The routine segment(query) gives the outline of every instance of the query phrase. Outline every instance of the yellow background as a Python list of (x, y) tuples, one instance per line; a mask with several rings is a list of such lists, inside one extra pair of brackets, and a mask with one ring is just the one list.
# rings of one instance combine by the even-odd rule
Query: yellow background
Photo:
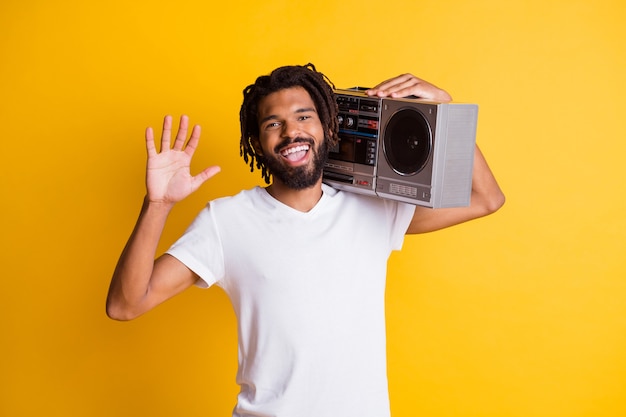
[(105, 318), (104, 301), (112, 269), (137, 217), (144, 191), (144, 127), (160, 125), (163, 115), (184, 113), (203, 126), (203, 138), (193, 169), (219, 163), (222, 173), (174, 211), (160, 249), (166, 248), (183, 230), (207, 200), (261, 183), (259, 173), (250, 174), (238, 153), (238, 115), (242, 88), (279, 65), (313, 63), (339, 86), (366, 85), (409, 71), (449, 90), (456, 100), (480, 104), (478, 141), (508, 198), (505, 207), (493, 216), (433, 234), (407, 237), (404, 250), (391, 256), (388, 287), (389, 372), (393, 416), (459, 417), (616, 417), (626, 415), (626, 196), (624, 158), (626, 154), (626, 7), (624, 1), (369, 1), (357, 0), (302, 2), (282, 0), (213, 2), (207, 1), (3, 1), (0, 5), (1, 248), (0, 333), (0, 416), (228, 416), (235, 401), (236, 339), (233, 311), (220, 289), (191, 290), (131, 323), (118, 323)]

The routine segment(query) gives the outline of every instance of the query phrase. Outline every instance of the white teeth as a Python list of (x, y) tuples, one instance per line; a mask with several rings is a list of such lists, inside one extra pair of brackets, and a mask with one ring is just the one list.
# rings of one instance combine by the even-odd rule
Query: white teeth
[(285, 156), (285, 157), (291, 154), (302, 151), (306, 151), (309, 149), (309, 145), (301, 145), (299, 146), (293, 147), (281, 152), (281, 155)]

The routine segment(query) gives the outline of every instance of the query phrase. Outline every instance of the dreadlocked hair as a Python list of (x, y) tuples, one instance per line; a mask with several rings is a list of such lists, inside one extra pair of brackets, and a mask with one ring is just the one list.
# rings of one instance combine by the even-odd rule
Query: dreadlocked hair
[(295, 87), (301, 87), (305, 89), (313, 100), (321, 122), (325, 136), (330, 149), (338, 143), (338, 112), (334, 92), (334, 84), (323, 74), (317, 70), (313, 64), (309, 63), (303, 66), (285, 66), (276, 69), (269, 74), (258, 77), (255, 82), (243, 90), (244, 99), (240, 111), (240, 125), (241, 129), (240, 154), (253, 172), (255, 168), (260, 169), (266, 184), (270, 183), (270, 173), (262, 158), (256, 154), (250, 141), (259, 139), (258, 106), (260, 100), (272, 93), (285, 89)]

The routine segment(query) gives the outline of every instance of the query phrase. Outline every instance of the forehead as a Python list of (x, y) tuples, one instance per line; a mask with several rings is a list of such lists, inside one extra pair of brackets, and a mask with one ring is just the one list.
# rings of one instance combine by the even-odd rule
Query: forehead
[(277, 114), (285, 112), (295, 112), (304, 109), (311, 109), (316, 111), (316, 107), (309, 93), (302, 87), (296, 86), (293, 87), (282, 89), (266, 96), (259, 101), (258, 108), (258, 115), (260, 119), (269, 115)]

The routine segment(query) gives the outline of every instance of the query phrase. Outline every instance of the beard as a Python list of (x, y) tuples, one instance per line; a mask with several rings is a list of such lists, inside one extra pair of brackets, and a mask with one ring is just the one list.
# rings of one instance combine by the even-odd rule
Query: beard
[[(268, 155), (263, 155), (260, 159), (265, 165), (272, 176), (290, 188), (296, 190), (300, 190), (312, 187), (318, 182), (323, 173), (323, 169), (328, 157), (328, 143), (325, 137), (323, 141), (317, 148), (311, 139), (296, 138), (292, 140), (286, 140), (275, 147), (274, 154)], [(306, 143), (310, 145), (311, 160), (309, 164), (295, 167), (291, 167), (284, 164), (279, 155), (279, 150), (292, 143), (298, 143)]]

